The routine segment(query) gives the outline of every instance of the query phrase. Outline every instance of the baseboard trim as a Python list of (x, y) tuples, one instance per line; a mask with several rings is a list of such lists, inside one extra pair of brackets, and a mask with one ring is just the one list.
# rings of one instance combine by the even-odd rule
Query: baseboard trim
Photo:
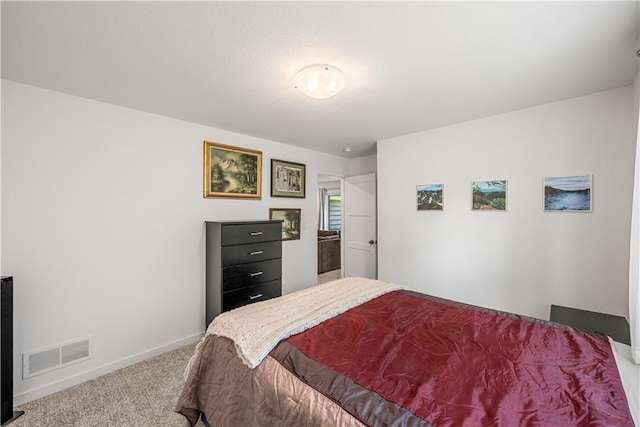
[(16, 394), (14, 394), (14, 405), (18, 406), (90, 380), (126, 367), (145, 360), (199, 341), (204, 335), (204, 331), (199, 333), (132, 355), (90, 370), (41, 386)]

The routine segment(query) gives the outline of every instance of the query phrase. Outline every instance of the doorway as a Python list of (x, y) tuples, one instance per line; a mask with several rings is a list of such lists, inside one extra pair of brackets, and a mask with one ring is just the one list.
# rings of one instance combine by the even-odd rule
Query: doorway
[(322, 284), (342, 277), (342, 262), (343, 256), (342, 227), (343, 219), (342, 196), (343, 178), (319, 173), (318, 178), (317, 201), (318, 214), (317, 235), (317, 283)]

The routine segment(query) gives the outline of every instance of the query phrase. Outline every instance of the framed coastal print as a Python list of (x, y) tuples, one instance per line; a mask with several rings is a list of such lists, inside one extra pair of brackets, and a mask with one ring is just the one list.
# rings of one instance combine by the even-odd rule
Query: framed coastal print
[(269, 213), (269, 219), (274, 220), (282, 220), (282, 241), (300, 239), (301, 209), (277, 208), (270, 208)]
[(220, 144), (213, 142), (204, 141), (204, 198), (213, 198), (256, 199), (261, 199), (262, 159), (262, 152), (248, 149)]
[(306, 166), (302, 164), (275, 159), (271, 159), (271, 197), (278, 197), (305, 198)]
[(507, 180), (492, 180), (488, 181), (472, 181), (472, 210), (477, 211), (506, 211), (507, 203)]
[(417, 211), (427, 210), (442, 211), (444, 207), (443, 198), (443, 184), (429, 184), (427, 185), (419, 185), (416, 187), (417, 195)]
[(546, 212), (591, 212), (593, 196), (592, 191), (592, 175), (582, 175), (578, 176), (552, 177), (545, 177), (543, 180), (543, 210)]

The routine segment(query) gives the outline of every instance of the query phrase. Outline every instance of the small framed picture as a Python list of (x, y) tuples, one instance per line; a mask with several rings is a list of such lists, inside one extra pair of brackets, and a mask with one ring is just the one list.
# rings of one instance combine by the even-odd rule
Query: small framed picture
[(581, 175), (579, 176), (551, 177), (543, 177), (543, 210), (546, 212), (591, 212), (593, 196), (592, 191), (592, 175)]
[(305, 198), (306, 166), (302, 164), (275, 159), (271, 159), (271, 197), (278, 197)]
[(282, 220), (282, 241), (300, 239), (301, 209), (277, 208), (270, 208), (269, 213), (269, 219), (274, 220)]
[(472, 181), (472, 210), (477, 211), (506, 211), (507, 205), (507, 180), (493, 180), (489, 181)]
[(442, 211), (444, 207), (443, 198), (443, 184), (430, 184), (426, 185), (419, 185), (416, 187), (417, 195), (417, 210), (421, 211), (424, 210), (429, 210)]
[(262, 159), (262, 152), (258, 151), (225, 145), (212, 142), (204, 141), (204, 198), (261, 199)]

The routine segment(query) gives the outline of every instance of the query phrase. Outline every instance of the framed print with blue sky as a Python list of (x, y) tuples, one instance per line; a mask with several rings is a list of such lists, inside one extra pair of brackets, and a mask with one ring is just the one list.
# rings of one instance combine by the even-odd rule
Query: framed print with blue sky
[(592, 191), (592, 175), (581, 175), (577, 176), (553, 177), (545, 177), (543, 180), (543, 210), (546, 212), (591, 212), (593, 196)]
[(444, 207), (443, 198), (443, 184), (430, 184), (426, 185), (419, 185), (416, 187), (417, 193), (417, 210), (421, 211), (424, 210), (431, 210), (442, 211)]
[(477, 211), (506, 211), (507, 205), (507, 180), (492, 180), (488, 181), (472, 181), (472, 210)]

